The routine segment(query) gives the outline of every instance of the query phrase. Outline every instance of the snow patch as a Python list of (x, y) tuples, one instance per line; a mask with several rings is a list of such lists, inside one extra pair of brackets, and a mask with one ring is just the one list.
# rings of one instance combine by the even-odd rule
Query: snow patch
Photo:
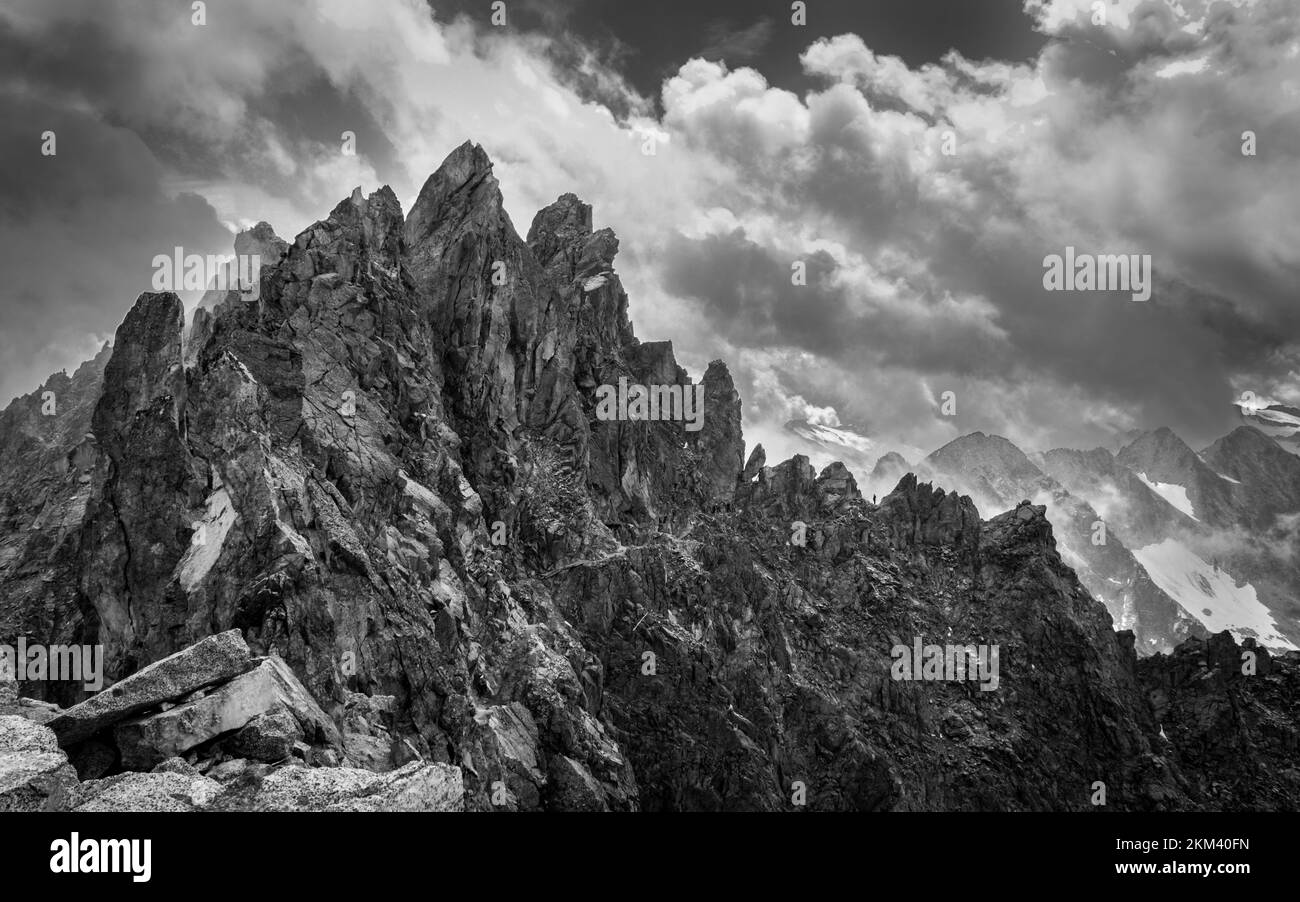
[(588, 278), (584, 281), (583, 286), (584, 292), (591, 292), (605, 285), (608, 281), (606, 275), (602, 274)]
[(1162, 498), (1178, 510), (1194, 520), (1199, 520), (1194, 513), (1193, 506), (1189, 498), (1185, 487), (1177, 484), (1169, 483), (1161, 483), (1150, 480), (1142, 473), (1136, 474), (1140, 480)]
[(221, 555), (225, 538), (237, 518), (226, 489), (221, 486), (208, 497), (203, 519), (194, 524), (195, 530), (190, 546), (177, 565), (175, 574), (185, 592), (190, 593), (201, 583)]
[(871, 439), (851, 431), (824, 425), (808, 423), (793, 427), (791, 431), (803, 438), (828, 447), (840, 446), (864, 453), (870, 453), (876, 446), (876, 442)]
[(1171, 597), (1189, 614), (1214, 633), (1227, 629), (1239, 638), (1253, 637), (1266, 646), (1293, 649), (1298, 647), (1281, 635), (1270, 611), (1258, 598), (1256, 591), (1249, 583), (1238, 584), (1228, 572), (1215, 568), (1175, 539), (1167, 539), (1162, 542), (1134, 550), (1133, 555), (1145, 569), (1154, 583)]

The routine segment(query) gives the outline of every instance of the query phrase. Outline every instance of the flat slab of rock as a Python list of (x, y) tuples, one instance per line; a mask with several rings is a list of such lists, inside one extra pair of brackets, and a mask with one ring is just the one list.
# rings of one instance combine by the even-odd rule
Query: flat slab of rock
[(72, 795), (71, 806), (74, 812), (162, 812), (203, 810), (221, 790), (221, 784), (204, 776), (167, 771), (155, 773), (126, 773), (82, 784)]
[(0, 812), (62, 810), (66, 797), (78, 783), (76, 773), (50, 730), (21, 716), (0, 716)]
[(464, 791), (461, 768), (441, 763), (412, 762), (396, 770), (382, 774), (351, 768), (312, 768), (301, 766), (282, 767), (265, 776), (257, 786), (231, 789), (214, 805), (214, 809), (256, 811), (383, 811), (428, 812), (462, 811)]
[(313, 744), (340, 747), (341, 741), (336, 727), (279, 657), (262, 658), (254, 668), (198, 698), (160, 712), (119, 722), (113, 731), (123, 767), (133, 770), (148, 770), (165, 759), (182, 755), (190, 749), (224, 734), (239, 730), (263, 715), (292, 717), (305, 740)]
[(203, 687), (229, 680), (248, 670), (254, 664), (252, 655), (238, 630), (231, 630), (204, 639), (184, 650), (151, 664), (83, 702), (68, 709), (47, 722), (64, 747), (83, 740), (111, 725), (167, 701), (173, 700)]

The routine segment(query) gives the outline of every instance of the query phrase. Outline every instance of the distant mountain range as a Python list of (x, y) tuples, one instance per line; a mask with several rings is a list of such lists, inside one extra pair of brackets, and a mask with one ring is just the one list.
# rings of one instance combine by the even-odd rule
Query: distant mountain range
[(804, 419), (794, 419), (785, 423), (784, 429), (807, 444), (810, 459), (818, 463), (833, 461), (840, 461), (852, 470), (861, 473), (866, 472), (882, 451), (877, 441), (868, 437), (857, 427), (851, 424), (833, 426), (817, 423)]
[[(1274, 648), (1291, 649), (1300, 646), (1300, 459), (1287, 444), (1288, 434), (1272, 436), (1253, 425), (1241, 426), (1197, 454), (1169, 428), (1131, 433), (1119, 451), (1059, 449), (1029, 455), (1003, 437), (976, 432), (959, 438), (915, 462), (891, 450), (868, 466), (861, 451), (877, 443), (846, 428), (831, 430), (792, 422), (788, 431), (834, 450), (861, 478), (866, 495), (884, 497), (909, 472), (938, 486), (970, 496), (985, 517), (1013, 508), (1022, 501), (1045, 505), (1062, 555), (1092, 594), (1108, 608), (1117, 629), (1133, 629), (1141, 653), (1167, 652), (1188, 637), (1226, 630)], [(1276, 405), (1256, 413), (1272, 427), (1300, 421), (1293, 409)]]

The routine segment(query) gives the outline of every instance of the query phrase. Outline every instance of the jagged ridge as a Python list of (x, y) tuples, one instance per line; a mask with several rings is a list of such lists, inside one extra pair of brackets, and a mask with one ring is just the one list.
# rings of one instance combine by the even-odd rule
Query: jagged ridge
[[(1298, 800), (1294, 783), (1268, 773), (1276, 745), (1242, 747), (1269, 791), (1226, 795), (1201, 761), (1164, 746), (1146, 685), (1166, 679), (1158, 663), (1138, 670), (1132, 644), (1061, 560), (1043, 508), (1026, 504), (982, 524), (972, 502), (905, 477), (878, 506), (865, 501), (842, 465), (817, 473), (800, 457), (769, 469), (759, 448), (744, 467), (739, 397), (721, 361), (704, 373), (704, 429), (686, 433), (680, 423), (603, 420), (595, 415), (596, 387), (619, 382), (688, 385), (669, 343), (636, 340), (614, 262), (618, 241), (573, 194), (540, 211), (523, 240), (508, 220), (487, 154), (467, 142), (431, 176), (406, 217), (390, 189), (354, 194), (289, 244), (262, 228), (246, 240), (264, 256), (259, 299), (214, 298), (197, 313), (186, 346), (178, 298), (144, 293), (119, 329), (88, 421), (84, 402), (26, 429), (72, 462), (65, 474), (30, 491), (20, 489), (49, 455), (8, 468), (4, 503), (10, 532), (0, 589), (22, 588), (3, 622), (5, 635), (102, 641), (114, 680), (223, 630), (238, 629), (255, 655), (280, 655), (340, 730), (343, 761), (308, 756), (314, 765), (394, 770), (419, 758), (451, 767), (465, 808), (786, 809), (799, 782), (811, 809), (1086, 809), (1095, 780), (1106, 781), (1113, 808), (1277, 807)], [(890, 679), (890, 648), (916, 637), (1002, 647), (1002, 689)], [(82, 779), (122, 769), (103, 737), (68, 747)], [(205, 767), (232, 755), (231, 737), (220, 735), (191, 753)], [(72, 688), (28, 684), (25, 693), (76, 701)], [(1215, 704), (1252, 686), (1226, 676)], [(354, 714), (386, 699), (384, 725)], [(1192, 701), (1158, 708), (1167, 716), (1194, 718)], [(31, 511), (64, 509), (59, 530)], [(1254, 700), (1291, 725), (1272, 694)], [(1269, 670), (1294, 682), (1295, 660)]]

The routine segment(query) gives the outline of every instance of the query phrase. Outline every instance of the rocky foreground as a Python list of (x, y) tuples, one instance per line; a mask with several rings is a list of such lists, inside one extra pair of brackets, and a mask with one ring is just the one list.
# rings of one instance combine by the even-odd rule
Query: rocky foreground
[(237, 630), (210, 637), (183, 651), (148, 666), (70, 709), (18, 698), (12, 684), (0, 690), (0, 811), (184, 811), (195, 810), (436, 811), (463, 810), (461, 769), (439, 763), (412, 762), (400, 768), (384, 767), (391, 741), (384, 720), (389, 699), (357, 696), (343, 718), (347, 733), (338, 730), (279, 657), (254, 657)]
[[(817, 473), (801, 456), (769, 468), (760, 446), (745, 462), (740, 400), (725, 365), (715, 360), (703, 377), (703, 425), (597, 417), (597, 389), (620, 383), (690, 386), (668, 342), (641, 343), (631, 331), (610, 230), (592, 230), (591, 209), (569, 194), (536, 215), (525, 240), (514, 231), (484, 151), (466, 143), (430, 178), (407, 216), (389, 189), (349, 198), (289, 244), (262, 226), (240, 236), (235, 250), (263, 256), (259, 298), (210, 297), (187, 329), (175, 294), (142, 294), (104, 353), (0, 414), (0, 637), (103, 646), (110, 687), (90, 697), (75, 683), (26, 682), (0, 695), (0, 810), (1055, 810), (1300, 809), (1300, 652), (1278, 656), (1227, 635), (1188, 638), (1170, 654), (1143, 658), (1061, 558), (1043, 507), (1024, 503), (985, 522), (970, 500), (905, 476), (873, 505), (841, 464)], [(1001, 677), (991, 692), (970, 681), (893, 679), (891, 647), (922, 642), (998, 645)]]

